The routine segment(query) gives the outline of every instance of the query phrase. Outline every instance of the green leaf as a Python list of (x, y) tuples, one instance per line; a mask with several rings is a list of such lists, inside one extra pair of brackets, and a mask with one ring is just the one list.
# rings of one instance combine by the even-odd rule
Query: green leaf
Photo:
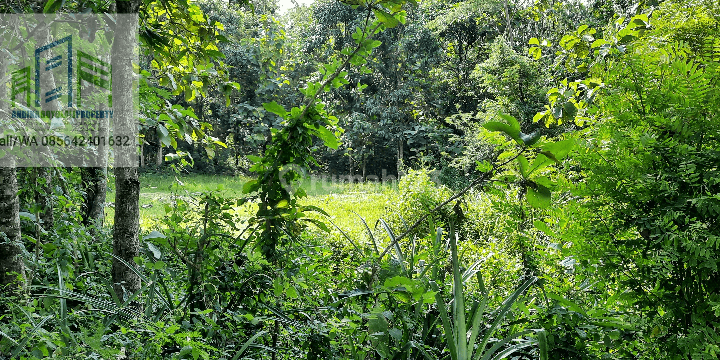
[(191, 88), (193, 87), (187, 87), (185, 90), (185, 100), (188, 102), (190, 102), (195, 99), (195, 91)]
[(553, 292), (548, 292), (547, 295), (550, 298), (557, 301), (570, 310), (584, 315), (584, 316), (588, 316), (585, 312), (581, 307), (567, 299), (557, 294), (551, 293)]
[(21, 219), (25, 219), (34, 222), (36, 221), (36, 217), (34, 214), (27, 212), (19, 212), (19, 215)]
[(563, 105), (562, 118), (564, 121), (568, 121), (573, 120), (577, 113), (577, 107), (572, 102), (568, 101)]
[(540, 43), (538, 39), (534, 37), (530, 39), (528, 44), (531, 45), (539, 45)]
[(554, 160), (549, 158), (548, 158), (545, 154), (541, 153), (536, 156), (529, 168), (528, 172), (528, 176), (529, 175), (546, 167), (550, 165), (554, 162)]
[(541, 231), (548, 236), (552, 238), (557, 236), (556, 235), (549, 227), (546, 223), (540, 220), (536, 220), (532, 223), (535, 227), (535, 228)]
[(546, 332), (544, 330), (537, 332), (537, 336), (538, 340), (540, 354), (538, 355), (540, 356), (540, 360), (550, 360), (549, 356), (548, 355), (548, 344), (546, 336)]
[(276, 101), (274, 101), (267, 103), (263, 103), (263, 107), (269, 112), (273, 113), (281, 117), (285, 118), (287, 115), (287, 113), (283, 107), (275, 102)]
[(157, 135), (160, 141), (164, 146), (168, 146), (171, 144), (171, 140), (169, 134), (169, 132), (166, 127), (162, 124), (158, 124), (157, 127)]
[(533, 118), (533, 122), (537, 122), (541, 120), (546, 117), (546, 112), (538, 112)]
[(392, 28), (396, 27), (400, 23), (398, 19), (397, 19), (391, 14), (383, 10), (375, 8), (373, 8), (373, 11), (379, 22), (380, 21), (387, 28)]
[(519, 170), (523, 178), (527, 178), (528, 174), (528, 169), (529, 167), (527, 158), (523, 155), (519, 155), (517, 161), (518, 159), (519, 166)]
[(513, 129), (519, 132), (520, 130), (520, 125), (517, 119), (514, 117), (510, 115), (502, 113), (499, 113), (498, 116), (506, 121), (511, 127)]
[(297, 290), (295, 288), (292, 284), (288, 284), (286, 288), (286, 292), (285, 293), (288, 298), (297, 298), (298, 296)]
[(525, 134), (521, 132), (520, 131), (520, 136), (521, 140), (526, 144), (524, 145), (530, 146), (534, 145), (541, 137), (541, 135), (540, 131), (536, 131), (530, 134)]
[(519, 143), (523, 142), (522, 141), (519, 136), (519, 130), (516, 130), (511, 126), (507, 124), (499, 122), (488, 122), (484, 124), (483, 123), (483, 127), (490, 131), (501, 132), (505, 133), (507, 135), (511, 138), (515, 140)]
[(253, 180), (249, 181), (243, 185), (243, 193), (247, 194), (255, 191), (259, 189), (260, 185), (258, 181), (256, 180)]
[(66, 0), (49, 0), (46, 4), (43, 10), (43, 13), (47, 14), (52, 13), (54, 13), (64, 5), (65, 1)]
[(542, 149), (550, 153), (554, 156), (554, 160), (559, 161), (565, 158), (573, 148), (575, 144), (575, 139), (569, 139), (547, 144), (543, 145)]
[(152, 239), (161, 238), (163, 239), (167, 237), (163, 234), (157, 231), (152, 231), (147, 235), (143, 237), (143, 240), (147, 240)]
[(338, 149), (339, 143), (337, 138), (334, 133), (329, 130), (323, 126), (318, 126), (320, 127), (315, 128), (315, 135), (319, 137), (324, 143), (328, 147), (334, 149)]
[(154, 258), (159, 260), (161, 257), (161, 251), (153, 244), (149, 242), (147, 242), (148, 248), (153, 254)]
[(384, 283), (384, 286), (388, 288), (394, 288), (400, 286), (404, 286), (408, 288), (412, 287), (414, 284), (412, 280), (406, 277), (398, 276), (394, 276), (396, 277), (386, 279)]
[(551, 204), (551, 191), (546, 187), (540, 184), (532, 183), (534, 186), (528, 188), (527, 198), (528, 202), (532, 207), (537, 208), (548, 208)]

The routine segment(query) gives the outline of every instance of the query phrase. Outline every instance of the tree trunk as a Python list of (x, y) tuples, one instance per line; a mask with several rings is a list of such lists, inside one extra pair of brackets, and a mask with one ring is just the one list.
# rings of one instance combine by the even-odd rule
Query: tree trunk
[[(52, 176), (52, 171), (48, 166), (55, 166), (55, 164), (41, 164), (45, 167), (38, 167), (36, 170), (36, 176), (35, 199), (40, 208), (40, 219), (43, 229), (50, 231), (54, 225)], [(40, 47), (53, 41), (51, 36), (49, 27), (45, 24), (38, 24), (41, 28), (37, 34), (37, 42)], [(48, 89), (55, 89), (55, 79), (52, 71), (45, 71), (40, 73), (40, 80), (42, 84), (46, 84)], [(59, 111), (59, 101), (55, 101), (45, 102), (41, 101), (41, 111)], [(45, 61), (51, 57), (50, 52), (45, 52), (42, 56)], [(47, 149), (43, 149), (45, 159), (51, 159)]]
[(85, 192), (83, 219), (83, 224), (86, 226), (94, 225), (98, 227), (102, 226), (105, 217), (104, 206), (106, 200), (107, 178), (106, 176), (107, 172), (105, 167), (90, 167), (81, 169), (82, 184)]
[(158, 138), (158, 147), (156, 155), (155, 165), (157, 166), (161, 166), (163, 162), (163, 151), (162, 144)]
[[(21, 256), (23, 248), (21, 238), (19, 212), (18, 188), (14, 157), (6, 155), (0, 158), (0, 292), (4, 298), (8, 294), (20, 294), (25, 288), (25, 277), (24, 264)], [(7, 71), (8, 58), (3, 55), (0, 59), (0, 79), (4, 79)], [(0, 116), (6, 116), (8, 109), (7, 101), (0, 101)], [(0, 86), (0, 99), (8, 99), (8, 90), (6, 86)]]
[[(140, 186), (137, 165), (137, 148), (116, 156), (116, 165), (114, 172), (116, 179), (116, 190), (113, 244), (113, 257), (112, 275), (114, 288), (120, 299), (126, 299), (141, 288), (140, 278), (118, 258), (133, 266), (135, 257), (139, 256), (139, 194)], [(137, 126), (138, 120), (134, 104), (135, 80), (133, 61), (136, 57), (138, 23), (136, 17), (118, 16), (112, 54), (112, 90), (115, 128), (126, 133), (132, 133), (129, 129)], [(137, 14), (139, 9), (139, 0), (120, 1), (116, 0), (118, 14)]]
[(403, 139), (399, 137), (398, 144), (398, 153), (397, 168), (398, 180), (404, 175), (403, 154), (404, 146)]
[(140, 143), (140, 168), (144, 168), (145, 166), (145, 162), (144, 147), (145, 143), (144, 138)]
[(349, 151), (348, 154), (348, 163), (349, 169), (348, 167), (349, 173), (349, 182), (351, 182), (352, 184), (354, 177), (354, 162), (352, 156), (352, 155)]
[(51, 231), (54, 225), (53, 202), (52, 175), (51, 168), (45, 167), (39, 167), (35, 169), (36, 176), (35, 199), (40, 208), (40, 221), (44, 230)]
[(21, 238), (19, 212), (18, 186), (14, 164), (14, 159), (5, 158), (2, 163), (8, 167), (0, 167), (0, 292), (3, 293), (9, 292), (18, 294), (24, 289), (25, 283), (25, 273), (23, 260), (21, 256), (23, 248)]
[(365, 154), (363, 154), (362, 171), (362, 177), (364, 183), (366, 180), (366, 175), (367, 155)]

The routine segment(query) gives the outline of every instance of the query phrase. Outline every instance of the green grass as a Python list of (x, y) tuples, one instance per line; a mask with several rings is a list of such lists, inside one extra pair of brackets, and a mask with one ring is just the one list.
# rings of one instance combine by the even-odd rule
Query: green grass
[[(318, 178), (306, 178), (300, 185), (309, 195), (301, 200), (301, 204), (319, 206), (331, 216), (331, 220), (355, 239), (365, 239), (365, 227), (354, 212), (366, 219), (371, 228), (384, 212), (386, 203), (397, 189), (397, 184), (382, 184), (376, 183), (350, 184)], [(227, 198), (238, 198), (242, 196), (242, 186), (251, 178), (234, 176), (194, 175), (173, 176), (152, 174), (143, 174), (140, 178), (140, 221), (141, 231), (152, 231), (161, 227), (160, 221), (165, 214), (164, 205), (173, 203), (173, 196), (194, 197), (206, 192), (217, 191)], [(106, 207), (106, 224), (113, 224), (114, 207)], [(243, 215), (251, 216), (252, 208), (247, 206), (242, 209), (236, 209)], [(107, 202), (114, 203), (115, 197), (114, 188), (107, 196)], [(333, 230), (333, 238), (340, 240), (340, 233)], [(335, 228), (329, 223), (329, 228)]]

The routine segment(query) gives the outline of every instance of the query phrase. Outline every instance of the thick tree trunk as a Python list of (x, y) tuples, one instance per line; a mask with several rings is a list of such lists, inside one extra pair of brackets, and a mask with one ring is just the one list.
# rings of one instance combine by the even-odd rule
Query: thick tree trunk
[[(128, 158), (133, 155), (133, 151), (121, 155), (127, 158), (116, 158), (116, 165), (114, 172), (116, 179), (116, 190), (113, 244), (113, 253), (117, 258), (113, 257), (112, 275), (115, 291), (121, 299), (128, 297), (139, 290), (141, 286), (140, 278), (126, 265), (118, 259), (134, 266), (134, 258), (139, 256), (139, 193), (140, 185), (138, 177), (137, 160)], [(113, 86), (112, 90), (115, 127), (125, 131), (138, 125), (134, 106), (135, 80), (135, 74), (132, 63), (135, 56), (132, 52), (137, 50), (137, 19), (132, 20), (125, 16), (118, 16), (113, 48), (112, 63), (112, 72)], [(137, 14), (139, 7), (139, 0), (122, 1), (118, 0), (116, 4), (119, 14)]]
[(85, 194), (83, 213), (83, 224), (86, 226), (94, 225), (100, 227), (103, 223), (105, 215), (104, 210), (104, 205), (106, 200), (107, 178), (106, 176), (107, 172), (105, 167), (90, 167), (81, 169), (82, 183)]
[(145, 161), (144, 148), (145, 142), (144, 140), (140, 142), (140, 165), (139, 163), (140, 168), (144, 168), (145, 166)]
[(3, 159), (4, 165), (10, 165), (7, 167), (0, 167), (0, 293), (18, 293), (25, 287), (25, 277), (24, 264), (21, 256), (23, 247), (21, 239), (19, 212), (18, 187), (16, 175), (16, 171), (13, 160)]
[[(24, 264), (21, 256), (23, 248), (21, 238), (19, 212), (18, 188), (14, 157), (6, 155), (0, 159), (0, 291), (3, 297), (11, 293), (20, 294), (25, 288), (25, 277)], [(4, 56), (0, 58), (0, 83), (4, 84), (9, 59)], [(7, 117), (8, 105), (7, 101), (0, 101), (0, 116)], [(8, 90), (6, 86), (0, 86), (0, 100), (8, 99)]]
[(52, 169), (47, 167), (39, 167), (35, 169), (36, 177), (35, 198), (36, 202), (40, 207), (40, 220), (43, 228), (47, 231), (52, 230), (54, 225), (53, 202), (52, 173)]
[[(36, 172), (35, 199), (40, 208), (40, 218), (43, 228), (49, 232), (54, 226), (52, 174), (52, 169), (48, 167), (37, 167)], [(38, 45), (42, 46), (51, 43), (53, 40), (48, 26), (44, 24), (37, 24), (42, 27), (37, 34)], [(47, 88), (51, 89), (55, 89), (55, 79), (52, 71), (45, 71), (40, 73), (40, 80), (42, 84), (46, 84)], [(59, 101), (51, 101), (47, 103), (41, 101), (41, 110), (46, 111), (59, 111)], [(47, 52), (42, 55), (45, 62), (52, 56)], [(49, 160), (50, 154), (46, 152), (44, 158)], [(43, 120), (48, 121), (51, 119), (44, 119)], [(48, 164), (50, 167), (54, 164)]]
[(158, 138), (158, 147), (156, 155), (155, 165), (159, 167), (160, 166), (162, 165), (163, 161), (163, 151), (162, 144)]

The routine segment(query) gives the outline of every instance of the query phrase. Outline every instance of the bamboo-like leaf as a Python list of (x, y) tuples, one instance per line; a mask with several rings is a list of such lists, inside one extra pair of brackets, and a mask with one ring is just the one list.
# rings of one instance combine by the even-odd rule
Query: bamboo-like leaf
[(491, 336), (499, 327), (512, 306), (520, 295), (521, 295), (538, 279), (535, 277), (531, 277), (522, 284), (509, 298), (504, 301), (501, 308), (497, 311), (494, 322), (491, 325), (489, 329), (487, 329), (482, 340), (480, 344), (479, 349), (484, 349), (488, 342)]
[(240, 356), (242, 356), (248, 347), (252, 344), (253, 344), (256, 339), (261, 336), (267, 333), (266, 331), (260, 331), (254, 335), (249, 339), (245, 342), (241, 348), (232, 359), (233, 360), (238, 360)]
[[(472, 352), (474, 348), (475, 343), (480, 333), (480, 328), (482, 321), (483, 315), (487, 306), (488, 299), (487, 294), (483, 293), (481, 302), (475, 308), (472, 320), (472, 324), (470, 337), (468, 343), (468, 358), (471, 358)], [(480, 352), (484, 349), (480, 348)]]
[[(511, 341), (519, 337), (520, 337), (533, 332), (529, 330), (525, 330), (527, 331), (517, 332), (508, 336), (494, 344), (494, 346), (489, 349), (483, 356), (480, 360), (489, 360), (495, 353), (497, 351)], [(519, 349), (516, 349), (506, 354), (508, 355), (514, 352)], [(483, 349), (479, 349), (478, 356), (481, 354)], [(504, 353), (507, 349), (497, 355)], [(508, 349), (514, 348), (513, 346)]]
[(394, 233), (387, 223), (382, 218), (377, 221), (384, 226), (383, 227), (387, 233), (391, 241), (391, 245), (389, 246), (394, 246), (394, 249), (398, 258), (400, 262), (401, 268), (403, 272), (406, 272), (406, 268), (404, 263), (405, 259), (398, 242), (395, 237)]
[(456, 330), (455, 339), (457, 346), (458, 360), (463, 360), (467, 359), (468, 351), (466, 339), (467, 333), (467, 326), (465, 318), (465, 312), (464, 295), (462, 277), (459, 270), (459, 263), (457, 251), (457, 240), (453, 223), (451, 223), (449, 236), (450, 240), (454, 284), (453, 289), (454, 317)]
[(335, 228), (339, 230), (344, 237), (350, 242), (359, 254), (362, 254), (362, 251), (356, 243), (350, 238), (348, 234), (347, 234), (336, 224), (330, 219), (328, 217), (328, 220)]
[(537, 332), (537, 337), (539, 345), (540, 356), (540, 360), (549, 360), (548, 351), (548, 347), (545, 329)]
[(532, 343), (525, 343), (527, 344), (522, 344), (513, 346), (504, 350), (496, 355), (496, 356), (491, 359), (493, 360), (500, 360), (506, 358), (510, 355), (524, 348), (528, 347), (532, 345)]
[(379, 249), (375, 238), (369, 226), (363, 217), (353, 211), (350, 212), (352, 212), (357, 216), (359, 217), (365, 227), (368, 234), (373, 244), (376, 255), (379, 255)]
[(431, 286), (435, 292), (436, 304), (438, 308), (443, 325), (445, 336), (448, 346), (452, 360), (457, 360), (457, 348), (455, 342), (455, 337), (453, 329), (451, 326), (448, 315), (445, 303), (442, 297), (440, 290), (438, 286), (434, 281), (430, 281)]

